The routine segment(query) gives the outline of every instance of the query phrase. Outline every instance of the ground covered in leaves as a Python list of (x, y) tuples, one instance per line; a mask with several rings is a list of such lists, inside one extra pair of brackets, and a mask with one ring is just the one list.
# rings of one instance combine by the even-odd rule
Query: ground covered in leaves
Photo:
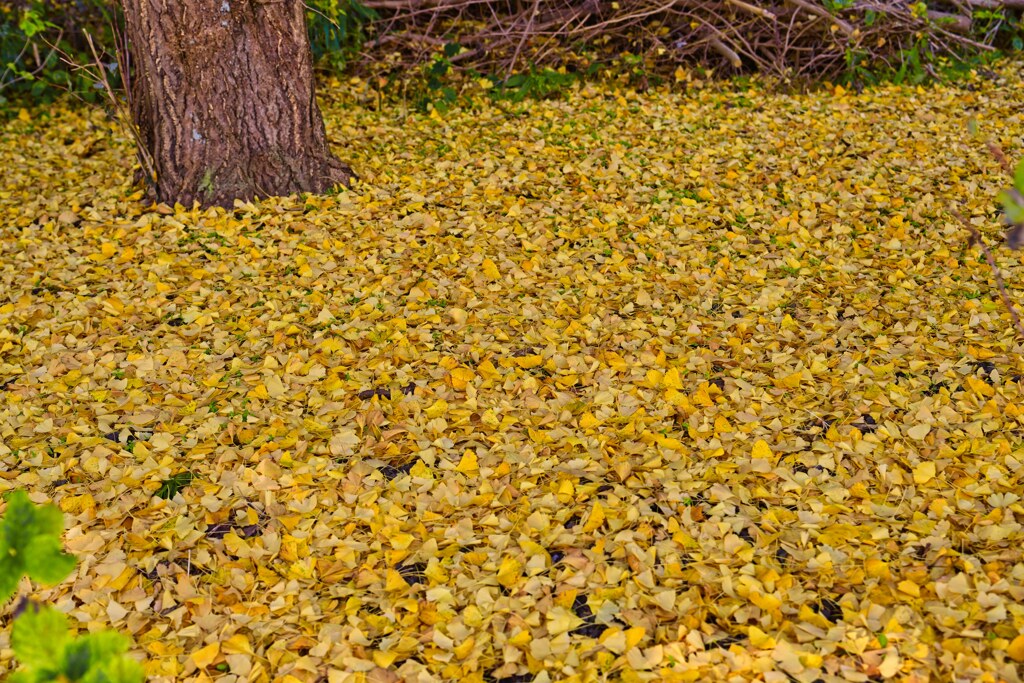
[[(1013, 159), (1023, 154), (1020, 63), (946, 87), (773, 95), (745, 86), (701, 86), (645, 95), (586, 85), (558, 101), (477, 105), (429, 115), (385, 107), (359, 82), (329, 87), (324, 109), (339, 152), (363, 177), (355, 191), (205, 211), (145, 206), (131, 187), (131, 149), (99, 112), (61, 106), (25, 112), (2, 127), (0, 199), (0, 489), (24, 488), (66, 512), (66, 547), (81, 559), (74, 578), (51, 590), (35, 589), (87, 629), (113, 627), (131, 635), (154, 680), (291, 681), (719, 681), (1015, 680), (1024, 651), (1023, 361), (987, 266), (948, 209), (962, 211), (993, 244), (1000, 234), (994, 196), (1008, 182), (982, 142), (995, 139)], [(1012, 294), (1024, 288), (1016, 254), (995, 251)], [(8, 606), (0, 636), (0, 663), (10, 667)]]

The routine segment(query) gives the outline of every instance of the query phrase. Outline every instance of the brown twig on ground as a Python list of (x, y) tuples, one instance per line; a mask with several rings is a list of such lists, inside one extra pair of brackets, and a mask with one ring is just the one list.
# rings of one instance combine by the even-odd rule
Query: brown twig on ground
[[(131, 104), (132, 87), (131, 76), (130, 54), (126, 35), (118, 30), (117, 26), (112, 25), (111, 29), (115, 42), (115, 56), (117, 68), (121, 75), (123, 88), (119, 90), (110, 82), (105, 65), (91, 33), (87, 30), (83, 30), (84, 39), (93, 61), (82, 64), (58, 46), (51, 43), (50, 47), (58, 54), (63, 62), (74, 72), (81, 72), (95, 84), (101, 87), (108, 105), (111, 117), (136, 143), (137, 156), (140, 164), (142, 178), (150, 188), (156, 180), (155, 167), (139, 128), (132, 117)], [(119, 97), (119, 93), (123, 93), (124, 97)]]
[(1024, 326), (1013, 302), (1010, 297), (998, 267), (990, 250), (984, 242), (980, 233), (959, 211), (951, 208), (949, 213), (957, 218), (971, 234), (971, 244), (977, 244), (982, 250), (991, 269), (1001, 297), (1011, 316), (1015, 328), (1022, 339), (1024, 339)]
[(987, 146), (990, 152), (993, 156), (1000, 164), (1004, 171), (1012, 177), (1014, 172), (1012, 165), (999, 145), (993, 142), (989, 142)]

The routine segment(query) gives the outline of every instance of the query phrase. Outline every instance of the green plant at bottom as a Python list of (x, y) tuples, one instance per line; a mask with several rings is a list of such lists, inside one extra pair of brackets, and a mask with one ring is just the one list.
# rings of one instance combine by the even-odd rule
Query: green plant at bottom
[[(29, 601), (15, 620), (11, 636), (11, 646), (21, 666), (8, 680), (12, 683), (141, 683), (145, 677), (142, 665), (124, 654), (131, 644), (128, 638), (114, 631), (104, 631), (78, 636), (70, 634), (67, 616), (51, 607)], [(0, 604), (6, 603), (15, 592), (23, 575), (43, 584), (55, 584), (67, 577), (77, 564), (74, 556), (62, 551), (63, 514), (53, 505), (34, 506), (24, 491), (14, 491), (6, 497), (7, 509), (0, 523)]]
[(1011, 248), (1016, 249), (1024, 245), (1024, 158), (1015, 167), (1013, 187), (1003, 190), (998, 197), (1003, 209), (1008, 226), (1006, 241)]

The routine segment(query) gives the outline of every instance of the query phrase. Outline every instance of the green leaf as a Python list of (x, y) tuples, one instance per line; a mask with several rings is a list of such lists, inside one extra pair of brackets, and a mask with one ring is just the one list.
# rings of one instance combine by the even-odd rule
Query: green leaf
[(124, 653), (129, 649), (131, 643), (127, 637), (115, 631), (106, 630), (89, 634), (80, 639), (86, 643), (93, 657), (98, 660), (111, 658)]
[(1004, 190), (997, 196), (1002, 205), (1008, 222), (1012, 224), (1019, 224), (1024, 223), (1024, 197), (1020, 192), (1013, 190)]
[[(101, 631), (80, 638), (81, 644), (88, 654), (87, 659), (90, 665), (86, 672), (77, 678), (84, 683), (136, 683), (144, 680), (144, 671), (139, 663), (123, 654), (130, 648), (130, 639), (114, 631)], [(70, 668), (65, 668), (66, 674), (71, 674)]]
[(57, 610), (50, 607), (31, 606), (15, 620), (11, 635), (11, 645), (17, 658), (22, 665), (30, 669), (50, 670), (64, 659), (64, 651), (69, 639), (67, 617)]
[(62, 551), (60, 538), (51, 536), (37, 536), (29, 542), (24, 551), (26, 569), (29, 576), (40, 583), (52, 585), (63, 581), (74, 569), (76, 565), (76, 557)]
[(94, 658), (86, 636), (70, 641), (64, 651), (60, 671), (63, 676), (74, 681), (81, 681), (99, 661)]
[(20, 565), (16, 562), (14, 558), (6, 555), (0, 557), (0, 604), (5, 603), (15, 592), (23, 572)]
[(1014, 188), (1020, 193), (1024, 194), (1024, 159), (1022, 159), (1015, 168), (1014, 175)]
[(178, 473), (163, 481), (155, 495), (163, 499), (172, 499), (182, 489), (190, 485), (194, 477), (190, 471)]
[(145, 673), (141, 664), (126, 656), (122, 655), (110, 660), (84, 678), (81, 683), (142, 683), (145, 679)]
[(62, 513), (52, 505), (36, 506), (31, 503), (26, 492), (19, 490), (7, 495), (7, 508), (0, 525), (0, 601), (6, 601), (13, 593), (22, 576), (26, 575), (44, 584), (55, 584), (64, 579), (74, 568), (76, 561), (74, 556), (61, 551), (61, 534), (63, 530)]
[(35, 9), (27, 9), (19, 20), (18, 27), (26, 36), (30, 38), (37, 34), (42, 32), (48, 28), (53, 26), (53, 24), (44, 20)]

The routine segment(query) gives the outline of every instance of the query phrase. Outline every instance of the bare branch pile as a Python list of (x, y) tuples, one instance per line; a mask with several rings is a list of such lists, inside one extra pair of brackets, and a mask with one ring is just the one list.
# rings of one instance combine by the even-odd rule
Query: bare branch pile
[[(820, 78), (866, 69), (899, 71), (910, 60), (915, 69), (934, 76), (937, 59), (992, 51), (1024, 6), (1024, 0), (943, 0), (929, 4), (895, 0), (558, 0), (367, 0), (366, 5), (378, 13), (376, 38), (367, 48), (385, 48), (418, 59), (446, 44), (458, 43), (463, 49), (450, 60), (498, 76), (541, 66), (575, 66), (573, 56), (583, 49), (602, 58), (627, 53), (641, 57), (653, 68), (695, 63), (723, 73), (760, 72), (787, 79)], [(978, 21), (979, 11), (985, 17), (984, 26)]]

